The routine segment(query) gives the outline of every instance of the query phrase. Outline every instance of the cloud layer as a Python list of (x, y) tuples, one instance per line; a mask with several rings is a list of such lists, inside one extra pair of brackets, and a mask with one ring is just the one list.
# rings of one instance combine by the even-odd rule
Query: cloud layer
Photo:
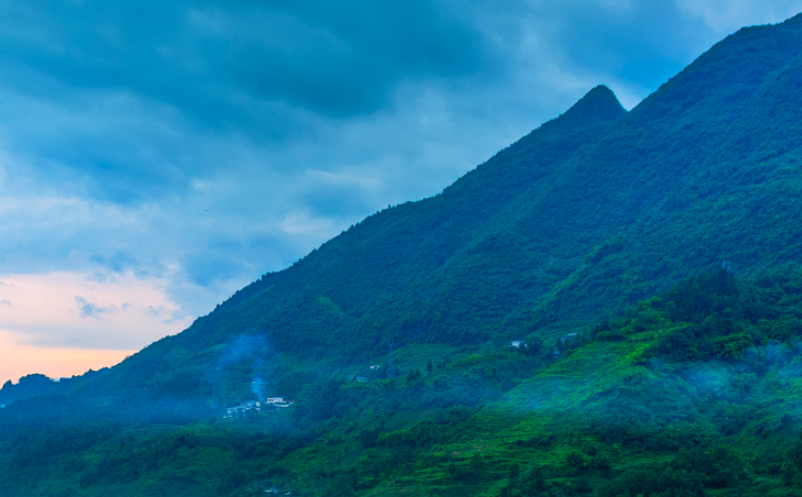
[(106, 275), (95, 273), (50, 272), (45, 274), (23, 275), (11, 275), (0, 280), (0, 330), (16, 333), (16, 338), (41, 347), (49, 346), (81, 349), (122, 350), (134, 350), (141, 346), (141, 340), (153, 341), (169, 334), (175, 334), (190, 324), (190, 319), (182, 314), (178, 305), (167, 296), (165, 291), (166, 281), (162, 279), (137, 276), (130, 272)]
[[(539, 0), (479, 1), (332, 2), (327, 0), (191, 2), (173, 0), (111, 3), (92, 0), (29, 2), (10, 0), (0, 6), (0, 276), (3, 281), (27, 281), (62, 292), (51, 307), (44, 301), (39, 308), (67, 320), (59, 330), (42, 316), (15, 313), (17, 296), (1, 296), (0, 325), (14, 332), (18, 343), (100, 349), (136, 349), (213, 308), (217, 302), (266, 271), (281, 269), (354, 222), (387, 205), (432, 195), (503, 147), (564, 110), (596, 84), (608, 84), (630, 108), (719, 39), (745, 25), (780, 21), (802, 10), (801, 1), (580, 0), (554, 3)], [(148, 322), (147, 308), (167, 308), (172, 321), (133, 327), (130, 312)], [(83, 289), (89, 281), (112, 285), (120, 298), (105, 301)]]

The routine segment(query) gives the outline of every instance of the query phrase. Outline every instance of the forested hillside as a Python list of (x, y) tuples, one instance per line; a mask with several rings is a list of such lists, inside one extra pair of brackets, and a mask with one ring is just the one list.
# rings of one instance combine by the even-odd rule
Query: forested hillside
[[(139, 385), (154, 378), (136, 373), (187, 367), (200, 376), (219, 346), (245, 334), (258, 335), (272, 350), (296, 358), (326, 360), (340, 367), (378, 360), (392, 338), (398, 347), (423, 342), (448, 346), (464, 346), (520, 339), (533, 333), (550, 338), (622, 309), (691, 275), (729, 263), (743, 275), (796, 262), (802, 255), (802, 220), (797, 214), (800, 195), (800, 126), (802, 19), (794, 18), (780, 25), (747, 28), (722, 41), (627, 114), (606, 87), (596, 88), (561, 117), (547, 123), (475, 169), (436, 197), (393, 207), (369, 217), (286, 270), (265, 275), (178, 336), (153, 345), (111, 374), (119, 382), (133, 378)], [(152, 366), (183, 349), (201, 361)]]
[(225, 419), (219, 411), (181, 402), (144, 403), (137, 399), (59, 396), (22, 401), (2, 411), (0, 437), (0, 494), (7, 496), (199, 496), (256, 496), (274, 490), (298, 496), (410, 495), (433, 496), (630, 496), (799, 495), (802, 483), (802, 273), (765, 274), (746, 281), (723, 269), (691, 278), (611, 319), (550, 344), (534, 338), (520, 345), (462, 353), (409, 370), (397, 378), (358, 382), (343, 376), (306, 376), (307, 386), (291, 409), (269, 411), (244, 418)]
[[(389, 208), (362, 221), (284, 271), (264, 275), (178, 335), (160, 340), (111, 369), (54, 385), (37, 376), (0, 390), (13, 404), (0, 410), (0, 496), (262, 495), (274, 490), (301, 496), (346, 495), (620, 496), (799, 495), (802, 490), (802, 366), (802, 235), (802, 16), (778, 25), (746, 28), (722, 41), (628, 113), (605, 86), (596, 87), (567, 112), (503, 150), (434, 197)], [(293, 400), (256, 415), (236, 417), (224, 408), (269, 396)]]

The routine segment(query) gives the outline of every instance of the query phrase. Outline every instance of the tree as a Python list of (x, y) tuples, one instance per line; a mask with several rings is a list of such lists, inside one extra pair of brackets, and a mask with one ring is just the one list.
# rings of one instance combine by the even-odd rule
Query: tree
[(520, 468), (518, 464), (513, 462), (510, 466), (509, 471), (509, 478), (511, 483), (517, 482), (518, 479), (520, 474)]
[(412, 384), (416, 382), (422, 378), (422, 376), (421, 372), (417, 369), (411, 369), (408, 373), (406, 380), (408, 384)]
[(556, 339), (556, 343), (555, 345), (558, 352), (562, 353), (566, 350), (565, 345), (563, 340), (560, 336)]
[(373, 429), (363, 429), (360, 434), (360, 442), (364, 448), (372, 448), (376, 446), (378, 441), (379, 431), (378, 427)]

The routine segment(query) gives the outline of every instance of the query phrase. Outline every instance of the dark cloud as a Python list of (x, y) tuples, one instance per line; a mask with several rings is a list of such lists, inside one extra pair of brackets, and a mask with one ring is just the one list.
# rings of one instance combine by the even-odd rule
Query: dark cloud
[[(6, 2), (0, 36), (0, 85), (43, 105), (45, 113), (9, 135), (10, 150), (31, 158), (52, 179), (74, 186), (76, 194), (126, 204), (187, 192), (190, 179), (231, 165), (224, 158), (197, 154), (207, 141), (244, 138), (250, 147), (286, 146), (288, 140), (317, 140), (326, 126), (339, 126), (347, 119), (400, 111), (399, 91), (404, 87), (480, 95), (479, 87), (509, 87), (521, 69), (542, 71), (541, 67), (516, 66), (526, 54), (527, 38), (538, 37), (537, 57), (552, 58), (575, 71), (619, 71), (631, 81), (647, 80), (650, 85), (664, 79), (689, 58), (687, 53), (671, 53), (671, 64), (660, 64), (667, 56), (658, 40), (687, 32), (671, 2), (635, 3), (627, 8), (595, 3), (509, 2), (502, 7), (494, 2), (407, 1), (403, 2), (332, 1), (213, 2), (147, 1), (109, 4), (91, 0), (70, 2)], [(492, 108), (499, 95), (489, 94), (486, 104)], [(85, 120), (72, 123), (77, 114)], [(639, 63), (648, 59), (651, 68)]]
[(279, 2), (139, 2), (105, 3), (94, 1), (8, 4), (4, 13), (6, 28), (0, 37), (7, 70), (2, 83), (44, 98), (55, 98), (62, 84), (85, 89), (124, 88), (153, 100), (178, 107), (209, 126), (240, 127), (254, 111), (263, 111), (254, 104), (275, 101), (286, 102), (324, 115), (342, 117), (377, 110), (400, 81), (423, 78), (464, 76), (493, 64), (492, 46), (471, 23), (457, 3), (416, 0), (401, 2), (335, 2), (322, 0)]
[[(222, 166), (193, 156), (186, 142), (205, 139), (204, 134), (243, 136), (261, 143), (313, 135), (322, 120), (338, 120), (373, 113), (395, 104), (393, 96), (399, 85), (435, 79), (467, 77), (498, 65), (493, 46), (454, 4), (416, 0), (405, 2), (252, 2), (200, 3), (143, 1), (134, 3), (68, 2), (12, 2), (5, 4), (0, 32), (0, 85), (65, 114), (81, 113), (96, 118), (65, 130), (59, 128), (59, 116), (40, 116), (55, 123), (35, 122), (23, 140), (13, 140), (13, 151), (29, 156), (47, 167), (47, 176), (79, 184), (85, 194), (119, 203), (139, 202), (186, 189), (190, 177)], [(189, 132), (195, 140), (180, 139)]]

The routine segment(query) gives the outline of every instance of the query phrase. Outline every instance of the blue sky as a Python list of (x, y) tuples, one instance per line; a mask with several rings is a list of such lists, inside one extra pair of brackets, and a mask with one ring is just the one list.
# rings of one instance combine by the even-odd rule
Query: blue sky
[[(5, 0), (0, 6), (0, 334), (6, 350), (88, 351), (129, 353), (164, 335), (175, 333), (244, 285), (268, 271), (280, 270), (361, 218), (388, 205), (433, 195), (500, 149), (562, 112), (596, 84), (608, 84), (629, 109), (717, 41), (742, 26), (782, 21), (802, 10), (802, 2), (733, 0), (420, 1), (151, 1), (130, 2)], [(0, 379), (43, 369), (36, 360), (5, 370), (0, 355)]]

